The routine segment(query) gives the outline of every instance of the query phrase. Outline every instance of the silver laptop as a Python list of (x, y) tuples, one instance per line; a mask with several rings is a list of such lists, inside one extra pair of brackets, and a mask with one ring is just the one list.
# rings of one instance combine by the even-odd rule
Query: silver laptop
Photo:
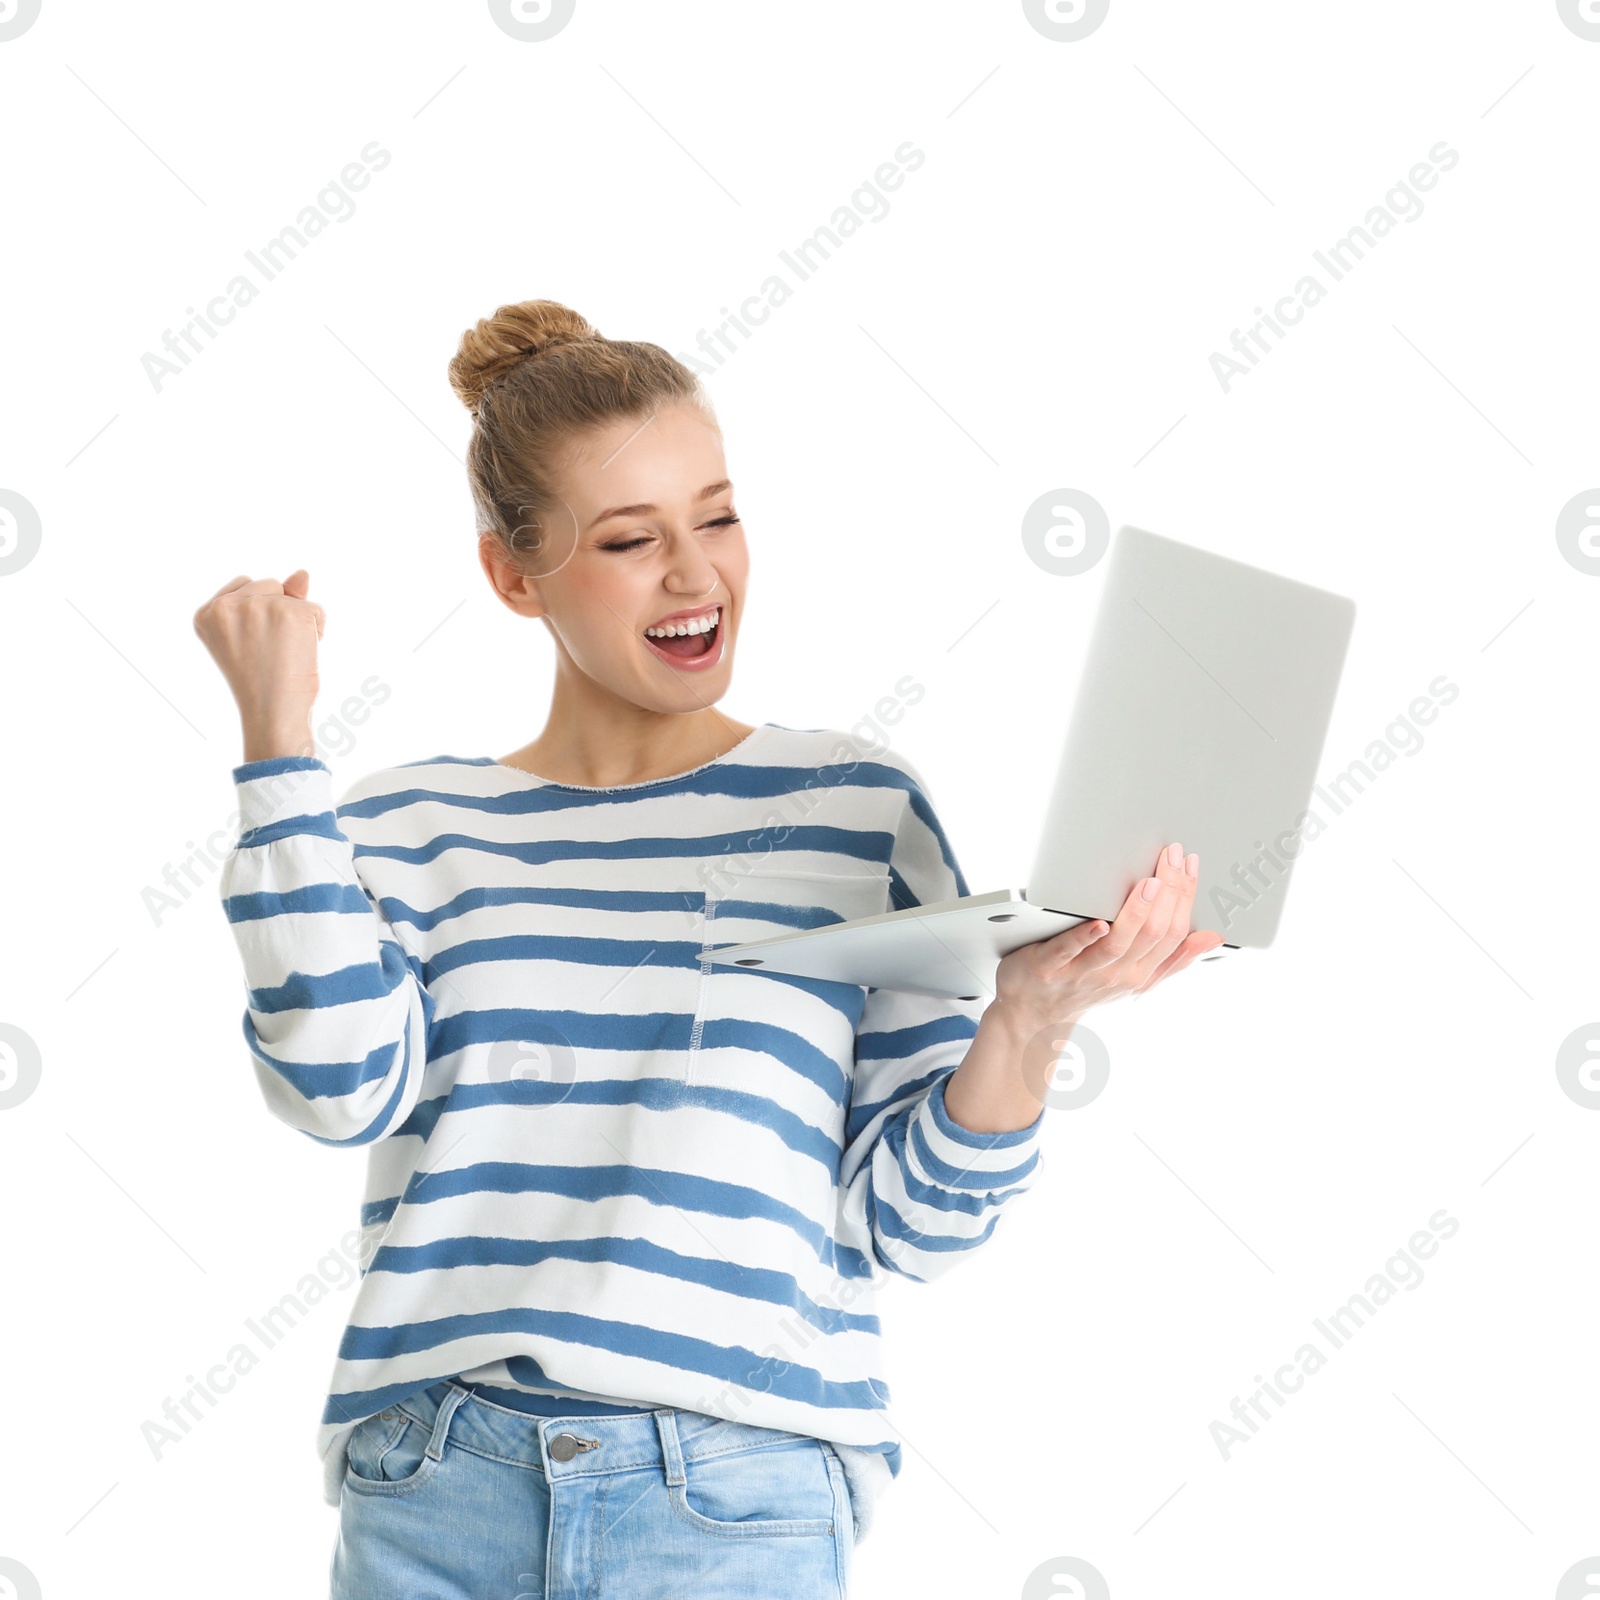
[(1175, 839), (1201, 859), (1191, 927), (1222, 932), (1225, 942), (1208, 960), (1241, 948), (1269, 946), (1276, 934), (1356, 614), (1351, 599), (1142, 530), (1123, 526), (1116, 535), (1066, 739), (1026, 887), (1004, 889), (723, 947), (707, 953), (717, 963), (912, 992), (976, 999), (992, 996), (995, 970), (1003, 954), (1089, 919), (1113, 920), (1136, 880), (1151, 875), (1159, 850)]

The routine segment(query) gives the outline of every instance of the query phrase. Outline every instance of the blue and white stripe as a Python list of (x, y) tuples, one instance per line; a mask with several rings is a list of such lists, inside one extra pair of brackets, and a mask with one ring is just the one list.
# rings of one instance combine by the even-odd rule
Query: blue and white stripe
[(243, 1034), (271, 1112), (321, 1144), (366, 1147), (363, 1275), (338, 1354), (318, 1439), (329, 1503), (338, 1503), (345, 1438), (357, 1422), (442, 1377), (457, 1376), (503, 1404), (555, 1414), (670, 1405), (827, 1439), (839, 1448), (858, 1494), (874, 1495), (900, 1466), (880, 1363), (876, 1289), (891, 1274), (925, 1282), (991, 1236), (1007, 1204), (1036, 1181), (1042, 1119), (1012, 1134), (973, 1134), (949, 1118), (942, 1089), (973, 1038), (980, 1005), (711, 964), (703, 955), (715, 946), (968, 892), (916, 770), (895, 754), (862, 755), (847, 734), (764, 724), (722, 757), (685, 775), (603, 790), (552, 783), (486, 758), (439, 757), (373, 773), (334, 800), (331, 770), (317, 758), (280, 758), (235, 767), (242, 828), (219, 887), (246, 974)]

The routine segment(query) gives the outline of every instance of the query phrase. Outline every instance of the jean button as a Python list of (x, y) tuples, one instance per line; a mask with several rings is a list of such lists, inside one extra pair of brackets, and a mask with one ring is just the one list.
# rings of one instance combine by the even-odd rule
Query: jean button
[(595, 1448), (598, 1442), (580, 1439), (572, 1434), (563, 1432), (551, 1438), (548, 1443), (548, 1454), (558, 1462), (566, 1462), (572, 1459), (582, 1450)]

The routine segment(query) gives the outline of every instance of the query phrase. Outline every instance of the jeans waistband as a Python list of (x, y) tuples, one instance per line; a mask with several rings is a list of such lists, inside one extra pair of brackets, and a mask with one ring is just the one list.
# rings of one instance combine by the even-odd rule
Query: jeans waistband
[[(696, 1459), (803, 1442), (828, 1445), (807, 1436), (741, 1423), (681, 1409), (641, 1407), (639, 1412), (616, 1416), (583, 1415), (542, 1417), (501, 1407), (452, 1379), (445, 1379), (389, 1406), (383, 1414), (404, 1414), (431, 1431), (428, 1453), (438, 1458), (446, 1441), (483, 1455), (532, 1467), (553, 1479), (646, 1468), (663, 1471), (669, 1484), (684, 1483), (683, 1464)], [(551, 1442), (563, 1435), (571, 1436), (551, 1455)]]

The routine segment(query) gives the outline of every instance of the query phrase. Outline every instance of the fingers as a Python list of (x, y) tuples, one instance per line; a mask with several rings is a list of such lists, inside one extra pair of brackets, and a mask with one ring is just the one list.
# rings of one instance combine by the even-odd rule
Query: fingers
[(1176, 843), (1167, 846), (1155, 859), (1155, 877), (1144, 878), (1139, 886), (1139, 896), (1143, 899), (1150, 895), (1150, 885), (1155, 885), (1154, 898), (1146, 899), (1147, 909), (1122, 954), (1131, 962), (1142, 962), (1152, 955), (1160, 962), (1170, 950), (1177, 946), (1189, 929), (1189, 902), (1194, 896), (1193, 882), (1184, 868), (1184, 847)]
[(1190, 933), (1189, 918), (1198, 883), (1198, 855), (1184, 856), (1180, 843), (1175, 842), (1159, 852), (1153, 876), (1135, 883), (1106, 936), (1087, 947), (1079, 963), (1086, 969), (1104, 969), (1101, 976), (1111, 978), (1126, 974), (1129, 989), (1139, 993), (1148, 982), (1150, 974), (1179, 950)]
[(320, 604), (306, 600), (309, 587), (309, 575), (306, 569), (301, 568), (288, 575), (283, 582), (282, 591), (285, 597), (299, 601), (308, 606), (314, 617), (317, 635), (319, 641), (324, 635), (326, 616), (324, 608)]
[(276, 593), (303, 600), (309, 589), (309, 574), (302, 568), (291, 574), (281, 583), (271, 578), (253, 579), (246, 575), (238, 575), (221, 586), (209, 599), (215, 600), (224, 595), (247, 591), (253, 593)]
[(1044, 941), (1044, 953), (1051, 968), (1063, 966), (1072, 961), (1109, 931), (1108, 925), (1102, 920), (1091, 919), (1066, 929)]
[(1052, 967), (1072, 965), (1083, 974), (1094, 973), (1094, 979), (1081, 987), (1105, 1000), (1119, 994), (1142, 993), (1224, 943), (1222, 935), (1212, 930), (1190, 930), (1190, 916), (1198, 887), (1199, 855), (1185, 855), (1180, 842), (1174, 842), (1160, 852), (1152, 876), (1136, 881), (1108, 929), (1102, 921), (1084, 922), (1044, 942)]
[(1198, 879), (1189, 876), (1181, 843), (1173, 842), (1159, 854), (1154, 877), (1163, 886), (1128, 951), (1129, 958), (1142, 961), (1152, 956), (1159, 962), (1180, 944), (1189, 931), (1189, 913)]
[(1219, 947), (1224, 942), (1222, 934), (1207, 930), (1196, 930), (1188, 935), (1182, 943), (1160, 965), (1138, 992), (1144, 992), (1175, 973), (1185, 969), (1195, 960)]
[(1194, 852), (1182, 857), (1175, 869), (1178, 876), (1178, 885), (1172, 920), (1168, 925), (1167, 936), (1174, 947), (1181, 944), (1191, 930), (1193, 904), (1198, 891), (1199, 856)]
[(192, 618), (192, 624), (196, 633), (204, 639), (215, 612), (214, 608), (223, 597), (241, 593), (253, 588), (253, 581), (246, 575), (240, 574), (225, 583), (197, 608)]
[[(1161, 904), (1171, 908), (1159, 943), (1163, 960), (1189, 937), (1189, 912), (1195, 901), (1195, 892), (1200, 886), (1200, 857), (1184, 855), (1184, 847), (1175, 842), (1162, 851), (1162, 863), (1157, 869), (1163, 882), (1171, 886), (1171, 896), (1162, 896)], [(1195, 867), (1190, 873), (1190, 861)]]
[(1147, 897), (1145, 891), (1150, 884), (1160, 888), (1158, 880), (1146, 878), (1136, 882), (1117, 913), (1108, 932), (1085, 950), (1081, 957), (1081, 964), (1090, 969), (1106, 967), (1122, 959), (1147, 919), (1152, 907), (1153, 897)]
[(229, 596), (241, 598), (260, 595), (278, 596), (289, 599), (308, 608), (314, 620), (318, 640), (322, 638), (325, 632), (326, 614), (322, 605), (305, 599), (309, 588), (309, 573), (301, 567), (281, 582), (270, 578), (252, 579), (247, 575), (238, 575), (224, 584), (198, 608), (193, 617), (194, 628), (203, 638), (215, 613), (213, 609), (218, 601)]

